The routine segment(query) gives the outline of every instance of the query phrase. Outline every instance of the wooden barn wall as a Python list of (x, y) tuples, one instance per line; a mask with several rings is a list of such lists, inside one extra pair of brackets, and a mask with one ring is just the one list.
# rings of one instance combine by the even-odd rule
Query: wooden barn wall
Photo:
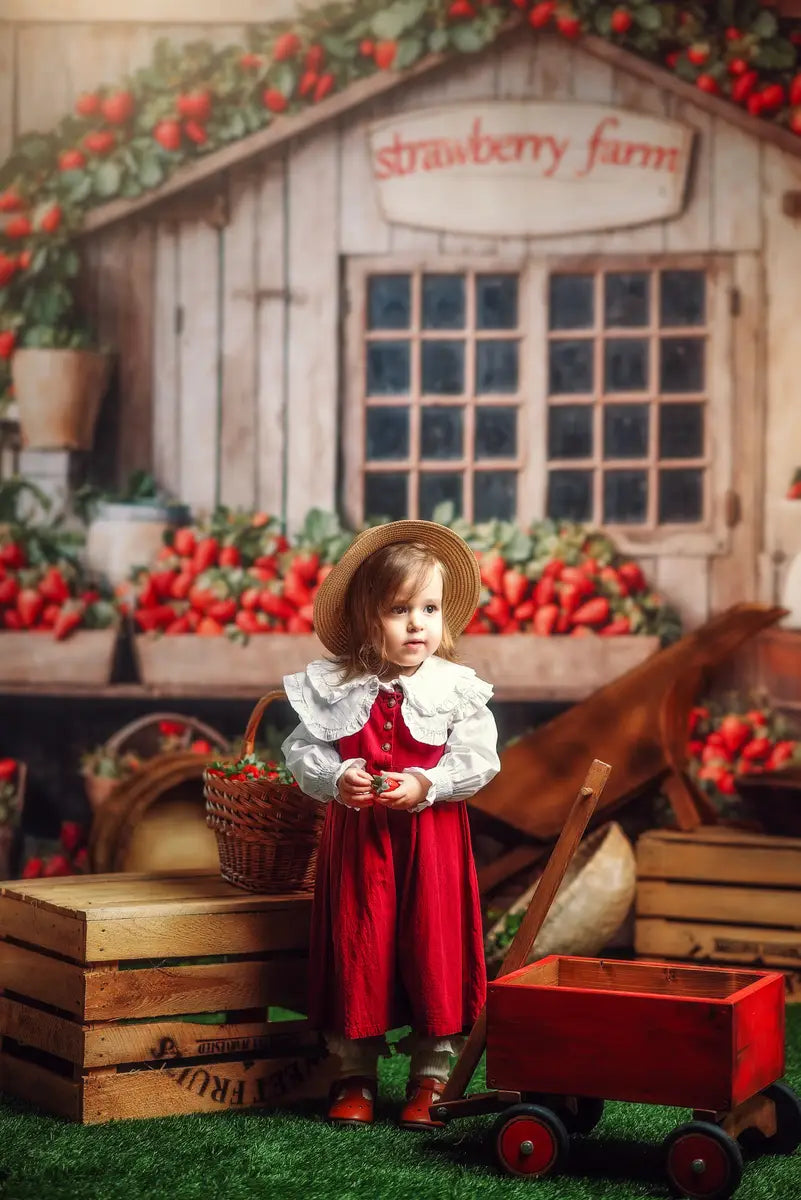
[[(136, 219), (94, 236), (86, 248), (90, 294), (103, 334), (121, 351), (118, 408), (103, 433), (121, 478), (134, 466), (152, 462), (159, 480), (200, 510), (218, 501), (281, 513), (293, 530), (310, 507), (336, 505), (339, 463), (334, 414), (339, 412), (340, 270), (346, 256), (387, 254), (653, 253), (718, 252), (729, 255), (742, 303), (729, 350), (734, 391), (734, 488), (740, 495), (743, 519), (731, 532), (731, 554), (708, 558), (669, 554), (644, 560), (651, 577), (691, 624), (743, 597), (769, 596), (770, 496), (785, 484), (801, 443), (801, 410), (791, 388), (798, 371), (797, 339), (791, 328), (801, 257), (797, 231), (780, 210), (782, 190), (799, 184), (798, 169), (783, 153), (558, 39), (544, 38), (447, 66), (441, 72), (297, 141), (280, 154), (229, 173), (230, 222), (220, 231), (202, 222)], [(576, 99), (612, 104), (685, 121), (699, 130), (699, 148), (688, 204), (679, 218), (631, 230), (533, 239), (485, 239), (391, 227), (381, 219), (369, 178), (365, 124), (390, 112), (468, 98)], [(119, 77), (148, 59), (158, 35), (184, 41), (203, 36), (219, 44), (242, 41), (242, 26), (29, 26), (0, 30), (0, 61), (14, 59), (16, 130), (51, 125), (81, 90)], [(0, 102), (0, 147), (11, 138)], [(766, 397), (772, 406), (765, 426)]]

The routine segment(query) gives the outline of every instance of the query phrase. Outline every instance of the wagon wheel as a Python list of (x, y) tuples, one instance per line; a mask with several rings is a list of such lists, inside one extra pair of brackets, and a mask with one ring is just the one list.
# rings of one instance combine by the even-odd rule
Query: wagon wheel
[(538, 1105), (520, 1104), (507, 1109), (497, 1120), (492, 1131), (496, 1155), (500, 1164), (509, 1175), (528, 1178), (538, 1178), (557, 1173), (565, 1163), (569, 1148), (568, 1134), (560, 1118), (549, 1109)]
[(728, 1200), (739, 1185), (742, 1176), (743, 1160), (739, 1146), (731, 1137), (716, 1125), (703, 1121), (692, 1121), (679, 1127), (670, 1134), (664, 1144), (666, 1155), (665, 1168), (673, 1194), (696, 1200)]
[(582, 1135), (590, 1133), (599, 1123), (602, 1118), (604, 1110), (604, 1100), (600, 1098), (580, 1096), (576, 1097), (556, 1096), (540, 1093), (525, 1093), (524, 1098), (525, 1103), (542, 1105), (554, 1111), (562, 1122), (569, 1135)]
[(793, 1154), (801, 1142), (801, 1098), (789, 1087), (785, 1083), (777, 1082), (762, 1090), (760, 1094), (773, 1102), (775, 1107), (776, 1132), (771, 1136), (766, 1136), (757, 1128), (750, 1128), (744, 1131), (740, 1139), (742, 1146), (751, 1153), (758, 1154), (762, 1153), (784, 1155)]

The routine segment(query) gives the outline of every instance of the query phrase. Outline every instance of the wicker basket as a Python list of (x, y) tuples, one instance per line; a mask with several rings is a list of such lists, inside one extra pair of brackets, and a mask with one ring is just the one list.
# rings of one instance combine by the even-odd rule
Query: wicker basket
[[(222, 878), (244, 890), (271, 893), (307, 891), (313, 887), (319, 838), (324, 814), (323, 806), (300, 791), (298, 786), (262, 779), (230, 780), (205, 771), (204, 777), (207, 823), (216, 833)], [(287, 699), (283, 690), (274, 690), (258, 700), (249, 721), (242, 744), (241, 757), (253, 753), (256, 734), (266, 707), (275, 699)]]

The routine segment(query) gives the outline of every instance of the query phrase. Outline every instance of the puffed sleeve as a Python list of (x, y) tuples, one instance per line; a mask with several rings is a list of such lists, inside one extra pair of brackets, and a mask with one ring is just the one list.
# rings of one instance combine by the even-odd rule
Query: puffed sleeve
[(468, 799), (486, 785), (500, 770), (500, 761), (497, 754), (497, 727), (491, 711), (484, 705), (455, 723), (447, 739), (445, 750), (439, 764), (429, 768), (409, 767), (404, 769), (425, 776), (432, 784), (422, 808), (436, 801)]
[(317, 738), (301, 721), (280, 746), (285, 762), (305, 794), (324, 802), (334, 799), (340, 800), (338, 789), (339, 778), (351, 766), (365, 766), (365, 759), (350, 759), (342, 761), (334, 745)]

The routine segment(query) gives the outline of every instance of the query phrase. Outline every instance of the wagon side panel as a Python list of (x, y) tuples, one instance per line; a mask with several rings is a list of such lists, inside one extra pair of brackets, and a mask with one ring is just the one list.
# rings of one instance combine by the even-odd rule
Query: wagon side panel
[(771, 974), (735, 998), (733, 1007), (734, 1019), (733, 1031), (734, 1051), (733, 1105), (737, 1105), (781, 1077), (784, 1072), (785, 995), (783, 977), (778, 974)]
[(487, 1083), (492, 1088), (591, 1096), (722, 1111), (730, 1108), (732, 1089), (732, 1007), (717, 1001), (691, 1001), (680, 997), (573, 990), (490, 985), (488, 998)]

